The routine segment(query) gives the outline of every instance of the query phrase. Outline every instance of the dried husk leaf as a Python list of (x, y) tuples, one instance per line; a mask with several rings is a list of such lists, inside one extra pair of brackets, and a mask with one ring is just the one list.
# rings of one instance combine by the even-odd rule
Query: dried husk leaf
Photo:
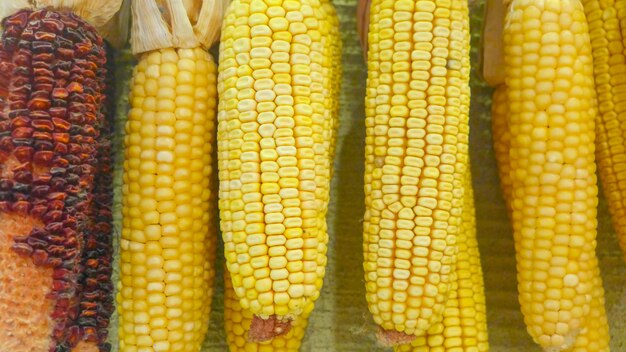
[(479, 52), (479, 71), (484, 79), (490, 86), (495, 87), (505, 82), (504, 57), (504, 50), (503, 33), (505, 13), (505, 5), (502, 0), (487, 0), (485, 11), (485, 18), (481, 40), (481, 46)]
[(170, 11), (168, 10), (168, 6), (166, 2), (168, 0), (155, 0), (158, 7), (161, 13), (163, 19), (168, 25), (169, 27), (171, 24), (171, 20)]
[(173, 47), (173, 37), (167, 24), (163, 19), (161, 12), (159, 8), (154, 0), (132, 0), (131, 7), (132, 16), (131, 37), (131, 49), (134, 55), (150, 51), (164, 48)]
[(194, 33), (193, 28), (188, 16), (182, 0), (167, 0), (167, 4), (171, 19), (171, 23), (174, 46), (180, 48), (194, 48), (200, 45)]
[(202, 7), (198, 16), (198, 21), (194, 26), (194, 30), (198, 39), (203, 47), (210, 48), (213, 44), (219, 40), (222, 20), (226, 9), (231, 2), (228, 0), (202, 0)]
[(209, 48), (220, 39), (221, 26), (224, 14), (227, 8), (230, 4), (230, 0), (202, 0), (202, 5), (197, 22), (194, 26), (194, 30), (203, 47)]
[[(31, 1), (27, 0), (0, 0), (0, 20), (1, 20), (14, 14), (23, 9), (28, 9), (32, 8)], [(0, 29), (2, 29), (1, 23), (0, 25)]]
[(131, 18), (130, 0), (123, 0), (122, 5), (117, 15), (115, 16), (100, 29), (100, 34), (108, 41), (110, 45), (117, 49), (124, 48), (128, 42), (130, 34), (130, 16)]
[(191, 23), (194, 24), (196, 23), (202, 6), (202, 0), (182, 0), (187, 13), (187, 15)]
[(35, 8), (50, 8), (58, 10), (68, 10), (75, 13), (94, 26), (98, 30), (105, 26), (117, 12), (121, 5), (123, 0), (35, 0)]

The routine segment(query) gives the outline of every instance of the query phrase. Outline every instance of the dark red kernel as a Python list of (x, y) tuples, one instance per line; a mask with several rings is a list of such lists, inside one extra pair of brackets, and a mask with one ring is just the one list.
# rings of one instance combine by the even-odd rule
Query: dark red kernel
[(67, 89), (63, 88), (55, 88), (52, 92), (52, 97), (58, 99), (64, 99), (68, 97), (69, 95), (69, 93)]
[(34, 154), (33, 161), (43, 164), (47, 165), (51, 163), (54, 156), (54, 153), (51, 151), (39, 151)]
[(12, 137), (15, 138), (27, 138), (31, 137), (34, 130), (33, 128), (27, 127), (19, 127), (15, 129), (14, 129), (12, 133)]
[(18, 161), (22, 163), (30, 161), (34, 152), (33, 148), (31, 147), (23, 146), (19, 146), (14, 149), (14, 155)]
[(38, 265), (42, 266), (47, 264), (48, 256), (47, 252), (43, 250), (35, 250), (32, 255), (33, 261), (36, 265)]
[(73, 93), (83, 93), (83, 88), (82, 84), (75, 82), (71, 82), (66, 88), (68, 92)]
[(33, 252), (33, 251), (32, 247), (25, 243), (16, 243), (11, 246), (11, 249), (17, 253), (22, 256), (30, 256)]
[(50, 99), (41, 97), (39, 98), (35, 97), (30, 100), (27, 105), (29, 109), (38, 110), (45, 110), (51, 107), (51, 103)]

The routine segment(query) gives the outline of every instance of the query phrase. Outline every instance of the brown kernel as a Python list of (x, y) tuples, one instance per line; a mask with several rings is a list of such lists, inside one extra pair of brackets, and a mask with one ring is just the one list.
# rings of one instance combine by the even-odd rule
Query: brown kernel
[(32, 98), (28, 103), (28, 108), (31, 109), (45, 110), (51, 107), (51, 104), (50, 99), (46, 98), (39, 97), (37, 98)]
[(67, 87), (67, 91), (71, 93), (83, 93), (83, 88), (82, 84), (75, 82), (71, 82)]
[(28, 138), (32, 136), (33, 130), (32, 128), (28, 127), (21, 127), (14, 129), (12, 133), (12, 137), (17, 138)]
[(56, 34), (52, 32), (49, 32), (39, 31), (35, 33), (34, 38), (39, 41), (54, 41), (56, 37)]
[(68, 122), (66, 120), (55, 117), (52, 118), (52, 123), (54, 124), (55, 128), (61, 131), (68, 131), (71, 126), (72, 125)]
[(54, 141), (61, 143), (69, 143), (70, 138), (68, 133), (53, 133), (52, 136)]
[(51, 163), (54, 156), (54, 153), (50, 151), (39, 151), (34, 154), (33, 161), (39, 163), (45, 164), (47, 165)]
[(29, 117), (24, 116), (20, 116), (15, 118), (11, 121), (11, 125), (15, 128), (16, 127), (25, 127), (29, 126), (31, 122), (29, 118)]
[[(52, 140), (52, 136), (49, 132), (34, 131), (32, 135), (33, 139), (34, 137), (40, 144), (41, 146), (41, 141), (50, 141)], [(46, 143), (48, 148), (43, 147), (46, 149), (51, 149), (52, 145), (50, 143)]]
[(54, 19), (49, 18), (45, 18), (41, 20), (41, 21), (43, 28), (53, 33), (59, 33), (64, 29), (64, 25), (61, 21)]
[(48, 255), (45, 251), (41, 250), (35, 250), (32, 255), (33, 261), (35, 265), (46, 265), (47, 263)]
[(14, 155), (19, 162), (27, 162), (32, 160), (32, 156), (34, 151), (32, 147), (23, 146), (19, 146), (14, 149)]
[(52, 97), (58, 99), (64, 99), (68, 97), (69, 95), (68, 90), (64, 88), (54, 88), (54, 89), (52, 92)]

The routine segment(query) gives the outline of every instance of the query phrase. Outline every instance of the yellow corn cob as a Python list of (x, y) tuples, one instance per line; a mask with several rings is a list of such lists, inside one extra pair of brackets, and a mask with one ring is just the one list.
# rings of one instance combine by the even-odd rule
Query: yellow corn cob
[(366, 211), (364, 219), (364, 264), (366, 283), (366, 298), (375, 322), (383, 329), (378, 338), (384, 345), (408, 342), (441, 320), (448, 291), (456, 253), (455, 240), (461, 213), (464, 175), (467, 164), (467, 114), (462, 105), (469, 103), (469, 49), (466, 2), (455, 0), (450, 2), (373, 0), (371, 5), (368, 40), (368, 75), (366, 105), (366, 156), (365, 179)]
[(225, 257), (235, 292), (242, 307), (255, 315), (249, 335), (252, 340), (266, 340), (288, 331), (289, 321), (302, 314), (307, 304), (318, 299), (325, 271), (327, 236), (325, 217), (328, 205), (331, 165), (331, 152), (334, 142), (332, 103), (332, 26), (319, 0), (310, 0), (277, 2), (266, 0), (237, 0), (232, 2), (225, 17), (221, 41), (218, 90), (220, 95), (218, 135), (221, 227), (225, 244)]
[(120, 343), (123, 351), (132, 351), (151, 346), (160, 351), (198, 351), (207, 329), (213, 278), (214, 238), (208, 225), (210, 220), (209, 206), (212, 141), (216, 103), (216, 67), (206, 50), (198, 49), (165, 49), (148, 53), (141, 57), (134, 73), (130, 101), (131, 107), (126, 128), (123, 198), (123, 225), (121, 245), (121, 287), (118, 301), (120, 313)]
[[(604, 291), (601, 276), (596, 257), (592, 256), (592, 265), (594, 272), (592, 286), (590, 308), (590, 312), (587, 318), (587, 329), (583, 330), (577, 338), (572, 348), (567, 351), (577, 352), (596, 351), (600, 352), (609, 351), (609, 329), (604, 304)], [(500, 177), (500, 181), (507, 206), (510, 212), (511, 188), (511, 182), (509, 161), (510, 132), (508, 129), (508, 115), (507, 90), (505, 85), (500, 85), (495, 89), (492, 101), (492, 121), (494, 144)], [(520, 242), (516, 240), (516, 244)]]
[(626, 119), (626, 60), (624, 53), (626, 46), (626, 29), (621, 28), (626, 20), (626, 2), (616, 1), (582, 0), (587, 18), (591, 39), (596, 89), (599, 111), (596, 129), (597, 136), (596, 145), (596, 153), (599, 172), (614, 227), (619, 239), (622, 250), (626, 260), (626, 206), (623, 202), (626, 198), (626, 187), (624, 170), (626, 170), (625, 145), (626, 128), (623, 123)]
[(457, 237), (458, 255), (455, 271), (453, 275), (450, 292), (443, 315), (443, 321), (435, 324), (430, 328), (425, 336), (419, 337), (409, 345), (403, 345), (396, 348), (396, 352), (411, 351), (415, 352), (460, 351), (488, 351), (488, 345), (484, 288), (476, 233), (474, 199), (470, 172), (466, 172), (466, 176), (461, 229)]
[(506, 83), (508, 87), (510, 146), (511, 203), (514, 235), (516, 239), (519, 300), (528, 330), (533, 339), (547, 351), (560, 351), (572, 346), (577, 336), (587, 328), (595, 275), (595, 249), (597, 192), (594, 157), (594, 133), (595, 101), (590, 40), (582, 4), (577, 0), (513, 0), (508, 9), (504, 30)]
[(207, 24), (207, 14), (219, 13), (219, 2), (203, 1), (197, 24), (203, 29), (194, 31), (182, 2), (175, 0), (166, 0), (172, 27), (167, 27), (155, 2), (138, 0), (133, 2), (134, 21), (132, 43), (133, 52), (141, 54), (132, 78), (129, 101), (131, 107), (126, 125), (123, 196), (122, 205), (123, 220), (120, 256), (121, 270), (118, 297), (120, 352), (160, 351), (199, 351), (207, 331), (213, 287), (216, 231), (213, 227), (211, 199), (212, 160), (217, 102), (217, 68), (211, 56), (200, 45), (209, 46), (215, 34), (209, 31), (218, 24)]
[(290, 330), (287, 334), (275, 337), (272, 341), (260, 342), (248, 342), (248, 336), (253, 316), (250, 311), (242, 308), (239, 302), (239, 298), (235, 294), (229, 272), (225, 270), (225, 279), (224, 313), (226, 336), (230, 352), (298, 352), (307, 327), (308, 317), (313, 308), (313, 302), (309, 302), (305, 307), (302, 314), (293, 321)]

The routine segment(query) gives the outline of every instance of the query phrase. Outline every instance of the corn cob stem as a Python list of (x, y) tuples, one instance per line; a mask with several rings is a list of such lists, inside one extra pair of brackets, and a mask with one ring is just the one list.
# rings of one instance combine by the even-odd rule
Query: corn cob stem
[[(120, 257), (121, 271), (118, 298), (120, 350), (126, 352), (150, 350), (159, 351), (199, 351), (207, 330), (213, 287), (216, 232), (212, 227), (211, 186), (216, 104), (216, 65), (205, 48), (212, 44), (212, 37), (195, 33), (186, 8), (181, 0), (172, 0), (165, 3), (171, 27), (167, 26), (153, 2), (138, 1), (133, 3), (134, 24), (131, 37), (133, 52), (142, 54), (133, 76), (130, 98), (131, 108), (126, 126), (123, 198), (123, 221)], [(221, 2), (208, 0), (203, 2), (200, 15), (208, 13), (206, 7), (220, 12)], [(210, 25), (219, 27), (219, 21)]]
[[(596, 257), (594, 255), (592, 259), (593, 274), (591, 295), (590, 310), (586, 329), (582, 331), (571, 348), (566, 350), (574, 352), (595, 351), (601, 352), (609, 351), (609, 329), (604, 304), (604, 291), (600, 272)], [(509, 214), (511, 210), (511, 194), (512, 190), (509, 160), (510, 134), (508, 123), (509, 107), (507, 97), (507, 90), (505, 85), (499, 85), (494, 92), (492, 102), (492, 130), (501, 185)], [(519, 242), (516, 238), (516, 247)]]
[(622, 1), (612, 1), (582, 0), (590, 32), (594, 65), (594, 71), (599, 111), (596, 129), (597, 136), (596, 145), (596, 154), (599, 172), (614, 227), (626, 260), (626, 206), (623, 201), (626, 197), (626, 187), (624, 183), (624, 170), (626, 166), (624, 143), (626, 129), (623, 123), (626, 119), (626, 98), (623, 93), (626, 86), (626, 80), (624, 76), (626, 69), (626, 60), (624, 54), (626, 46), (626, 29), (623, 24), (626, 19), (626, 3)]
[[(512, 0), (508, 10), (504, 30), (506, 83), (508, 87), (510, 146), (509, 155), (512, 196), (511, 204), (514, 235), (516, 239), (519, 297), (527, 328), (533, 339), (547, 351), (561, 351), (573, 346), (578, 336), (588, 328), (588, 318), (596, 271), (595, 249), (597, 192), (594, 157), (594, 142), (595, 94), (593, 86), (591, 47), (582, 5), (578, 0), (557, 1), (547, 0)], [(554, 63), (558, 68), (551, 68)]]

